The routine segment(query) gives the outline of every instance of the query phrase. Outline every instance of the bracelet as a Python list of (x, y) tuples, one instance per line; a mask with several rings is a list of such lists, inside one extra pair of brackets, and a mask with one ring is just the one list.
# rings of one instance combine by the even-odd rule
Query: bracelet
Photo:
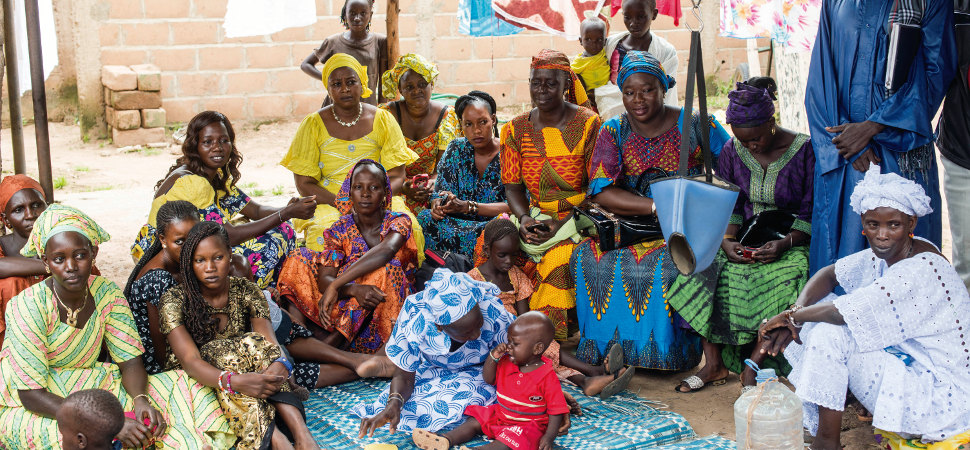
[(799, 324), (795, 321), (793, 316), (795, 312), (796, 312), (804, 308), (799, 305), (794, 305), (789, 309), (785, 311), (786, 316), (788, 321), (793, 327), (797, 328), (801, 328), (804, 324)]
[(223, 371), (219, 374), (218, 381), (218, 386), (221, 392), (222, 391), (226, 391), (226, 389), (223, 385), (223, 376), (224, 376), (230, 372), (228, 371)]
[(400, 401), (402, 405), (402, 407), (405, 402), (405, 401), (402, 394), (395, 392), (391, 392), (393, 393), (389, 393), (387, 402), (389, 403), (391, 400), (395, 399)]
[(282, 363), (289, 373), (292, 373), (293, 369), (293, 365), (284, 357), (282, 356), (278, 358), (273, 362), (278, 362)]
[(229, 372), (227, 377), (226, 390), (230, 395), (233, 395), (237, 393), (232, 389), (231, 384), (231, 377), (233, 374), (233, 372)]
[(493, 356), (491, 352), (490, 351), (489, 355), (492, 360), (497, 363), (501, 361), (502, 357), (497, 358)]
[(793, 238), (791, 234), (789, 232), (788, 236), (789, 242), (789, 249), (793, 248)]
[(725, 239), (729, 239), (732, 240), (736, 239), (736, 235), (732, 235), (726, 234), (722, 237)]
[(139, 398), (140, 397), (144, 397), (150, 404), (150, 400), (149, 397), (145, 394), (138, 394), (140, 395), (137, 395), (133, 398), (133, 402)]
[(282, 217), (281, 213), (281, 209), (279, 210), (277, 210), (278, 217), (281, 223), (285, 222)]

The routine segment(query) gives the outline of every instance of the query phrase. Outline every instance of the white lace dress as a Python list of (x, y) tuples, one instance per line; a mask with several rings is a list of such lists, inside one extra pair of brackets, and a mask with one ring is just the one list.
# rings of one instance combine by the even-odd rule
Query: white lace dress
[(822, 301), (833, 301), (847, 324), (840, 326), (824, 323), (807, 323), (800, 334), (803, 345), (792, 343), (783, 354), (794, 368), (789, 377), (803, 403), (805, 426), (815, 435), (818, 425), (818, 406), (843, 411), (847, 387), (873, 415), (873, 427), (910, 437), (922, 436), (923, 441), (940, 441), (970, 429), (970, 348), (967, 337), (970, 323), (970, 294), (952, 266), (945, 258), (933, 253), (921, 253), (890, 266), (867, 249), (838, 260), (835, 265), (837, 280), (847, 294), (839, 296), (831, 294)]

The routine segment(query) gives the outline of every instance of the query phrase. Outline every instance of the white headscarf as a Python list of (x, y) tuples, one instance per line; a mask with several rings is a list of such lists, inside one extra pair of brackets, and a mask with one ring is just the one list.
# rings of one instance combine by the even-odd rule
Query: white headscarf
[(871, 164), (863, 180), (857, 183), (850, 199), (851, 206), (855, 212), (861, 215), (866, 212), (881, 207), (889, 207), (909, 215), (920, 217), (928, 214), (933, 211), (930, 205), (931, 200), (920, 185), (897, 174), (893, 173), (881, 174), (879, 165)]

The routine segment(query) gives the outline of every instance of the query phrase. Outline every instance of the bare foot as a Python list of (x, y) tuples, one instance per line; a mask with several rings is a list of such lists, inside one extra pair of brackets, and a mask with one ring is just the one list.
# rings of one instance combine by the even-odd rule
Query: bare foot
[(273, 450), (291, 450), (294, 448), (282, 432), (277, 428), (273, 432), (271, 439), (271, 446)]
[[(615, 379), (614, 375), (600, 375), (602, 376), (588, 377), (584, 386), (583, 387), (583, 392), (588, 396), (594, 396), (600, 394), (607, 385)], [(624, 373), (629, 368), (624, 368), (617, 371), (616, 377), (618, 377)]]
[(300, 439), (296, 439), (295, 445), (294, 446), (296, 450), (320, 450), (320, 447), (316, 443), (314, 439), (310, 435), (309, 439), (305, 438)]
[(415, 429), (412, 434), (412, 440), (417, 447), (423, 450), (448, 450), (451, 446), (449, 440), (443, 436), (431, 432), (423, 429)]
[(387, 356), (371, 356), (356, 366), (355, 371), (361, 378), (377, 377), (378, 378), (389, 378), (393, 376), (396, 367)]
[(818, 437), (816, 437), (809, 448), (812, 450), (841, 450), (842, 448), (841, 444), (838, 440), (834, 442), (821, 439)]
[(579, 403), (568, 393), (564, 392), (564, 396), (567, 404), (570, 410), (570, 414), (577, 415), (582, 415), (582, 411)]
[[(724, 366), (712, 367), (710, 365), (706, 365), (698, 371), (695, 375), (701, 379), (705, 384), (724, 379), (729, 375), (729, 371)], [(678, 388), (678, 391), (685, 393), (690, 392), (691, 388), (686, 382), (682, 382)]]

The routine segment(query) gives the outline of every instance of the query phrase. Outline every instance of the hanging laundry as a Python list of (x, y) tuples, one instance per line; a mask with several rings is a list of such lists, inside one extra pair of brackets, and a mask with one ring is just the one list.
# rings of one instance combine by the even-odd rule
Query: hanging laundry
[(815, 41), (822, 1), (818, 0), (721, 0), (720, 29), (720, 36), (739, 38), (748, 38), (769, 37), (788, 50), (803, 52), (810, 51)]
[(514, 25), (529, 29), (541, 31), (561, 36), (571, 40), (579, 39), (580, 24), (586, 17), (586, 11), (592, 11), (595, 15), (601, 10), (608, 0), (550, 0), (546, 2), (540, 2), (532, 0), (492, 0), (491, 5), (497, 17)]
[[(679, 26), (680, 20), (683, 15), (680, 0), (656, 0), (656, 4), (659, 14), (668, 16), (673, 18), (674, 24), (675, 26)], [(610, 11), (610, 15), (613, 16), (617, 14), (621, 9), (623, 0), (611, 0)]]
[(287, 28), (308, 26), (314, 24), (317, 20), (315, 0), (228, 0), (226, 14), (223, 27), (228, 38), (265, 35), (272, 34)]
[(478, 37), (495, 36), (503, 36), (516, 34), (523, 29), (496, 17), (491, 5), (491, 0), (460, 0), (458, 9), (459, 27), (460, 34)]

